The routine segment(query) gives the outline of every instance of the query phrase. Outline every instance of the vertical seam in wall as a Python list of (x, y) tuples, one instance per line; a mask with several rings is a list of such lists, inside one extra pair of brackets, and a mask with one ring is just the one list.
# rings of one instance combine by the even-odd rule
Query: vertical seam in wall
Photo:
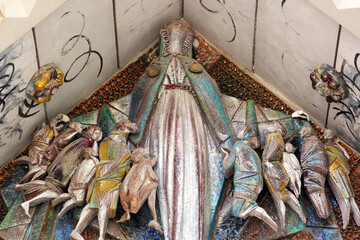
[(329, 115), (330, 107), (331, 103), (329, 101), (328, 103), (326, 115), (325, 126), (325, 128), (327, 128)]
[(32, 31), (33, 37), (35, 49), (36, 59), (37, 63), (37, 67), (40, 68), (40, 63), (38, 51), (37, 40), (34, 26), (32, 29)]
[[(40, 62), (38, 48), (36, 34), (35, 29), (33, 26), (32, 31), (34, 43), (35, 51), (37, 66), (38, 70), (40, 67)], [(48, 115), (46, 105), (46, 103), (43, 104), (45, 118), (45, 122), (49, 122), (48, 119)]]
[(339, 46), (340, 38), (342, 27), (343, 26), (339, 24), (337, 37), (336, 44), (335, 53), (333, 67), (335, 70), (336, 66), (337, 58), (338, 54), (338, 50)]
[(254, 24), (253, 41), (252, 58), (252, 72), (255, 72), (255, 58), (256, 42), (256, 35), (257, 21), (258, 5), (258, 0), (256, 0), (255, 13)]
[(181, 14), (181, 18), (184, 18), (184, 14), (185, 4), (185, 0), (182, 0), (182, 5)]
[(114, 24), (115, 40), (116, 50), (117, 64), (117, 68), (120, 69), (120, 60), (119, 51), (118, 34), (117, 28), (116, 13), (116, 7), (115, 0), (112, 0), (113, 4), (113, 14)]
[[(341, 35), (342, 25), (339, 24), (337, 37), (336, 42), (335, 52), (333, 66), (334, 70), (336, 67), (336, 65), (338, 53), (340, 38)], [(328, 102), (327, 112), (326, 113), (325, 128), (327, 128), (329, 117), (330, 108), (331, 102)]]

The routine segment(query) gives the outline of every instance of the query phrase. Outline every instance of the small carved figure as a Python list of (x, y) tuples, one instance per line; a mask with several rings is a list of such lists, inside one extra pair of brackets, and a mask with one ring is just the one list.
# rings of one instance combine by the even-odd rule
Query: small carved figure
[(33, 99), (36, 103), (40, 103), (47, 102), (51, 100), (51, 96), (54, 94), (55, 90), (59, 88), (63, 83), (63, 78), (64, 74), (58, 68), (55, 64), (46, 64), (39, 69), (33, 76), (28, 85), (26, 91), (27, 95)]
[(87, 204), (83, 209), (81, 213), (80, 218), (74, 230), (71, 234), (71, 239), (83, 239), (81, 233), (96, 215), (98, 216), (100, 232), (100, 240), (105, 239), (108, 219), (115, 217), (119, 196), (120, 186), (126, 172), (130, 166), (131, 162), (131, 154), (127, 144), (127, 138), (129, 133), (134, 133), (138, 131), (136, 124), (132, 123), (128, 120), (121, 120), (114, 128), (114, 129), (101, 143), (99, 149), (99, 154), (100, 162), (97, 167), (95, 179), (90, 184), (87, 195)]
[(84, 160), (80, 164), (75, 173), (72, 177), (68, 189), (68, 193), (61, 194), (56, 198), (52, 201), (52, 205), (55, 206), (60, 203), (66, 201), (62, 209), (57, 216), (57, 218), (61, 218), (66, 212), (73, 208), (77, 206), (82, 206), (85, 200), (86, 196), (87, 188), (90, 183), (93, 179), (95, 175), (97, 165), (98, 165), (99, 161), (96, 157), (98, 156), (98, 152), (91, 148), (86, 148), (84, 151)]
[(287, 172), (289, 176), (289, 185), (288, 183), (289, 188), (293, 191), (296, 197), (299, 198), (301, 191), (301, 178), (302, 172), (301, 167), (297, 158), (294, 153), (296, 149), (295, 148), (291, 143), (286, 143), (285, 146), (285, 152), (283, 152), (282, 163)]
[(44, 159), (45, 160), (49, 163), (51, 163), (64, 147), (66, 147), (73, 139), (77, 134), (82, 132), (83, 131), (82, 126), (80, 123), (76, 122), (70, 122), (69, 127), (63, 131), (57, 136), (54, 139), (51, 143), (46, 152), (46, 156), (45, 154)]
[(246, 218), (249, 216), (254, 216), (266, 222), (274, 231), (278, 231), (278, 226), (271, 218), (264, 209), (259, 206), (256, 202), (256, 200), (263, 187), (263, 183), (261, 161), (257, 153), (253, 149), (259, 148), (260, 143), (256, 136), (250, 136), (251, 128), (247, 127), (244, 130), (239, 132), (238, 137), (239, 141), (235, 143), (230, 154), (226, 154), (223, 163), (225, 172), (228, 172), (235, 167), (235, 172), (233, 181), (235, 185), (232, 203), (232, 214), (237, 217)]
[(310, 75), (310, 78), (312, 82), (312, 88), (316, 90), (321, 96), (325, 96), (328, 102), (337, 102), (347, 97), (348, 93), (346, 85), (344, 80), (340, 73), (339, 73), (334, 69), (330, 66), (326, 64), (322, 64), (322, 65), (314, 69)]
[(120, 188), (120, 198), (121, 204), (126, 213), (123, 215), (119, 221), (122, 222), (130, 219), (130, 213), (137, 213), (147, 199), (148, 201), (148, 205), (152, 215), (153, 220), (149, 222), (148, 226), (154, 228), (162, 233), (160, 224), (158, 223), (155, 205), (156, 199), (156, 195), (157, 183), (158, 179), (155, 173), (152, 168), (156, 164), (157, 158), (151, 158), (153, 159), (148, 158), (149, 154), (149, 150), (142, 148), (135, 149), (131, 155), (131, 159), (133, 160), (133, 165), (130, 170), (127, 174)]
[(346, 156), (347, 152), (336, 142), (337, 138), (336, 133), (332, 130), (328, 129), (324, 132), (325, 146), (328, 155), (330, 164), (329, 169), (328, 182), (333, 193), (335, 197), (339, 204), (341, 210), (343, 222), (343, 229), (345, 229), (349, 222), (349, 218), (351, 211), (353, 214), (353, 216), (357, 225), (360, 226), (360, 212), (358, 206), (355, 201), (355, 196), (353, 188), (349, 177), (350, 171), (350, 167), (348, 163), (348, 159)]
[(26, 214), (29, 215), (29, 208), (38, 204), (54, 199), (67, 190), (66, 187), (74, 174), (82, 159), (84, 149), (90, 147), (97, 149), (96, 142), (102, 139), (102, 133), (101, 129), (95, 126), (91, 126), (83, 129), (83, 135), (88, 138), (80, 138), (67, 145), (59, 154), (48, 168), (48, 175), (44, 181), (40, 180), (37, 180), (22, 184), (15, 185), (15, 188), (19, 190), (25, 190), (25, 194), (26, 198), (31, 200), (26, 201), (21, 204)]
[(283, 127), (280, 123), (276, 122), (275, 124), (271, 125), (267, 129), (269, 133), (266, 140), (265, 147), (262, 157), (262, 161), (264, 169), (264, 175), (265, 181), (271, 194), (276, 207), (280, 222), (281, 229), (284, 230), (285, 228), (285, 215), (286, 209), (284, 203), (287, 203), (299, 216), (304, 223), (306, 222), (306, 219), (299, 202), (295, 195), (286, 188), (289, 182), (289, 176), (285, 168), (282, 164), (281, 161), (285, 146), (282, 136), (285, 132)]
[(15, 160), (16, 164), (29, 164), (29, 170), (27, 174), (23, 178), (20, 182), (26, 182), (30, 180), (30, 179), (35, 180), (43, 176), (46, 172), (46, 165), (44, 168), (45, 157), (50, 144), (53, 140), (53, 139), (59, 135), (59, 131), (64, 127), (64, 123), (70, 122), (70, 118), (66, 115), (60, 113), (59, 115), (51, 119), (49, 124), (43, 123), (41, 129), (36, 132), (33, 138), (33, 142), (30, 146), (28, 156), (23, 156)]
[(310, 199), (312, 203), (315, 208), (317, 214), (320, 218), (327, 219), (330, 215), (327, 197), (326, 197), (324, 188), (325, 184), (326, 177), (328, 173), (329, 165), (324, 146), (318, 138), (314, 135), (311, 126), (307, 125), (303, 125), (300, 130), (300, 136), (303, 137), (303, 143), (301, 149), (301, 166), (303, 171), (304, 181), (304, 186)]

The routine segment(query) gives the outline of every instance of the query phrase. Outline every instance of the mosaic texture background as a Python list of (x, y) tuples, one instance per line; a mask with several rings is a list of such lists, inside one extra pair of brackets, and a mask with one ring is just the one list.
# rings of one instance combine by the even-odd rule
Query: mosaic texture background
[[(224, 56), (219, 53), (199, 36), (197, 38), (199, 43), (194, 49), (193, 56), (209, 73), (218, 83), (221, 92), (238, 98), (242, 100), (253, 99), (255, 103), (265, 107), (291, 114), (293, 110), (273, 94), (242, 71)], [(143, 55), (136, 61), (130, 64), (112, 78), (104, 85), (89, 97), (75, 107), (68, 113), (71, 118), (78, 116), (97, 109), (105, 104), (124, 96), (132, 91), (137, 81), (144, 72), (146, 68), (154, 58), (158, 57), (158, 46), (154, 46), (147, 53)], [(350, 167), (352, 168), (351, 177), (356, 195), (356, 201), (360, 206), (360, 184), (358, 181), (360, 174), (359, 156), (349, 148), (344, 145), (351, 157)], [(349, 225), (345, 230), (341, 230), (342, 239), (360, 239), (360, 233), (359, 228), (351, 217)], [(324, 236), (311, 229), (307, 229), (282, 239), (318, 239)], [(11, 161), (0, 170), (0, 185), (3, 183), (15, 168), (14, 164)], [(98, 239), (98, 231), (87, 228), (82, 235), (87, 239)], [(335, 215), (340, 229), (342, 227), (341, 218), (341, 214), (339, 208), (335, 206)], [(317, 135), (322, 139), (323, 129), (312, 123)], [(1, 220), (6, 212), (0, 211)]]

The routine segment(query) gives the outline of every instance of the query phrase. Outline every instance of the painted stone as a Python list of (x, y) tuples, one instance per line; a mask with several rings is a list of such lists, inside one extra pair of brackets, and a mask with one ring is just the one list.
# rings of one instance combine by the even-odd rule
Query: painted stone
[(26, 90), (27, 95), (31, 97), (37, 103), (42, 103), (50, 101), (52, 96), (59, 87), (63, 85), (63, 81), (64, 73), (58, 69), (58, 67), (54, 64), (46, 64), (36, 71), (29, 83)]
[(326, 97), (327, 102), (337, 102), (342, 100), (348, 96), (348, 90), (344, 80), (342, 76), (330, 66), (326, 64), (322, 64), (321, 66), (317, 67), (311, 72), (310, 77), (312, 84), (312, 88), (316, 90), (320, 95)]

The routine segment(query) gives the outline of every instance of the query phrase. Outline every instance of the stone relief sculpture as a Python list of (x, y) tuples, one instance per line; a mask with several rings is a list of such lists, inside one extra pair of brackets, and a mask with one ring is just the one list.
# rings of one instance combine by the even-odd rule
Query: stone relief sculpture
[[(36, 180), (18, 185), (18, 189), (26, 190), (25, 195), (33, 198), (21, 204), (27, 215), (30, 207), (49, 200), (55, 205), (66, 200), (63, 210), (59, 213), (58, 218), (71, 208), (83, 203), (87, 186), (86, 206), (82, 209), (79, 220), (71, 235), (71, 239), (83, 239), (81, 233), (97, 215), (101, 239), (105, 238), (109, 218), (115, 218), (119, 200), (125, 212), (119, 222), (133, 219), (147, 199), (152, 219), (146, 224), (162, 233), (163, 239), (211, 239), (224, 214), (231, 212), (237, 217), (246, 218), (253, 216), (262, 220), (275, 231), (280, 227), (283, 237), (287, 234), (287, 226), (291, 223), (285, 210), (285, 202), (295, 211), (302, 221), (307, 222), (297, 197), (301, 194), (299, 181), (301, 171), (291, 143), (300, 150), (300, 158), (304, 179), (304, 185), (318, 216), (325, 219), (329, 217), (330, 211), (324, 189), (329, 164), (325, 149), (321, 142), (315, 135), (308, 121), (308, 116), (302, 112), (291, 115), (255, 105), (253, 101), (243, 101), (221, 94), (215, 82), (206, 72), (201, 65), (191, 58), (194, 33), (192, 29), (180, 20), (166, 24), (160, 31), (160, 57), (152, 62), (137, 83), (132, 94), (105, 106), (100, 109), (72, 120), (68, 127), (50, 140), (43, 156), (50, 163), (46, 170), (46, 181)], [(279, 220), (274, 219), (266, 210), (256, 203), (263, 186), (263, 176), (276, 206)], [(231, 211), (223, 210), (230, 205), (222, 204), (222, 195), (231, 192)], [(97, 149), (97, 142), (102, 139), (101, 129), (95, 125), (103, 126), (104, 132), (109, 133)], [(131, 104), (122, 104), (125, 100), (131, 98)], [(114, 106), (120, 106), (118, 116)], [(237, 143), (235, 137), (235, 132), (239, 133)], [(83, 135), (74, 141), (78, 133)], [(159, 214), (155, 211), (157, 201)], [(0, 237), (5, 230), (0, 228)], [(224, 183), (232, 181), (233, 185)], [(117, 122), (113, 119), (124, 119)]]
[(64, 114), (60, 114), (56, 117), (51, 119), (48, 125), (44, 123), (42, 124), (42, 128), (35, 133), (33, 139), (33, 143), (29, 146), (28, 156), (23, 156), (15, 160), (15, 163), (20, 164), (28, 164), (29, 168), (29, 172), (24, 176), (23, 180), (24, 182), (30, 180), (30, 179), (35, 180), (43, 176), (46, 172), (48, 166), (51, 162), (51, 159), (48, 158), (48, 149), (54, 138), (58, 137), (60, 130), (64, 127), (64, 123), (69, 122), (70, 118)]
[(127, 170), (129, 169), (131, 161), (131, 154), (127, 144), (127, 138), (129, 133), (134, 133), (138, 130), (135, 124), (130, 122), (129, 120), (122, 120), (115, 126), (113, 131), (101, 143), (99, 149), (99, 155), (100, 161), (97, 168), (95, 178), (90, 185), (87, 196), (87, 204), (83, 209), (81, 213), (80, 218), (74, 230), (71, 234), (71, 239), (84, 239), (80, 234), (95, 216), (97, 216), (99, 221), (100, 237), (98, 238), (104, 240), (107, 226), (108, 219), (115, 217), (119, 196), (120, 186)]
[(303, 172), (304, 180), (304, 186), (310, 199), (314, 206), (318, 216), (321, 218), (326, 219), (330, 216), (330, 213), (327, 198), (324, 189), (326, 178), (328, 173), (328, 169), (329, 165), (324, 147), (320, 140), (315, 136), (313, 135), (311, 126), (304, 125), (300, 130), (300, 134), (303, 138), (303, 142), (301, 150), (301, 164)]
[(63, 207), (57, 216), (58, 219), (62, 217), (66, 212), (73, 208), (77, 206), (82, 206), (84, 203), (86, 197), (87, 189), (90, 183), (94, 179), (96, 169), (99, 162), (97, 158), (98, 152), (92, 148), (85, 148), (83, 154), (84, 160), (80, 164), (74, 175), (72, 177), (68, 189), (68, 193), (61, 194), (56, 198), (52, 201), (52, 205), (55, 206), (60, 203), (66, 201)]
[(158, 179), (155, 173), (152, 168), (156, 163), (157, 159), (155, 158), (149, 159), (148, 156), (150, 154), (148, 150), (141, 148), (136, 148), (131, 155), (134, 164), (130, 170), (127, 174), (120, 188), (120, 198), (121, 204), (125, 212), (119, 221), (122, 222), (130, 219), (130, 213), (137, 213), (147, 199), (148, 201), (148, 205), (152, 215), (153, 219), (147, 226), (154, 228), (162, 233), (160, 225), (157, 220), (156, 207), (155, 208), (156, 197), (157, 183)]
[(85, 138), (80, 138), (72, 142), (61, 151), (49, 167), (47, 171), (48, 176), (46, 177), (45, 181), (39, 180), (35, 180), (27, 183), (15, 185), (16, 189), (21, 190), (25, 190), (25, 196), (29, 199), (21, 204), (26, 214), (29, 216), (29, 208), (43, 202), (49, 201), (56, 198), (61, 194), (66, 191), (68, 184), (82, 160), (83, 152), (85, 148), (92, 147), (96, 148), (96, 141), (99, 141), (102, 137), (101, 129), (95, 126), (86, 127), (82, 132)]
[(240, 217), (245, 219), (249, 216), (254, 216), (266, 222), (274, 231), (278, 231), (278, 226), (267, 213), (267, 212), (256, 203), (257, 198), (263, 187), (263, 182), (261, 161), (258, 155), (254, 150), (260, 146), (259, 140), (251, 132), (251, 128), (245, 126), (245, 129), (239, 132), (237, 137), (240, 141), (235, 142), (231, 153), (226, 155), (223, 160), (224, 168), (227, 177), (231, 176), (230, 172), (235, 167), (234, 180), (234, 191), (232, 203), (232, 214), (237, 217)]
[(285, 151), (283, 152), (282, 163), (285, 169), (289, 176), (289, 185), (288, 183), (289, 188), (293, 191), (297, 199), (298, 198), (299, 198), (301, 191), (301, 182), (302, 170), (298, 160), (294, 153), (295, 153), (295, 147), (290, 143), (286, 143), (285, 146)]
[(359, 227), (360, 224), (360, 212), (358, 206), (355, 201), (355, 196), (353, 188), (349, 177), (350, 171), (350, 167), (348, 163), (348, 157), (346, 151), (336, 142), (337, 138), (336, 134), (333, 130), (327, 129), (324, 133), (326, 151), (329, 159), (329, 169), (328, 182), (332, 191), (333, 192), (341, 210), (343, 222), (343, 230), (348, 226), (350, 213), (353, 213), (354, 220)]
[(299, 202), (293, 193), (290, 192), (287, 188), (289, 181), (289, 176), (285, 168), (282, 164), (281, 161), (285, 146), (282, 136), (282, 134), (285, 134), (285, 129), (280, 123), (276, 122), (274, 124), (269, 126), (267, 130), (268, 130), (269, 134), (267, 135), (265, 147), (262, 157), (262, 162), (264, 169), (264, 178), (267, 185), (274, 201), (276, 207), (280, 222), (282, 232), (285, 228), (285, 213), (286, 209), (284, 203), (287, 203), (299, 216), (304, 223), (306, 222), (306, 219)]

